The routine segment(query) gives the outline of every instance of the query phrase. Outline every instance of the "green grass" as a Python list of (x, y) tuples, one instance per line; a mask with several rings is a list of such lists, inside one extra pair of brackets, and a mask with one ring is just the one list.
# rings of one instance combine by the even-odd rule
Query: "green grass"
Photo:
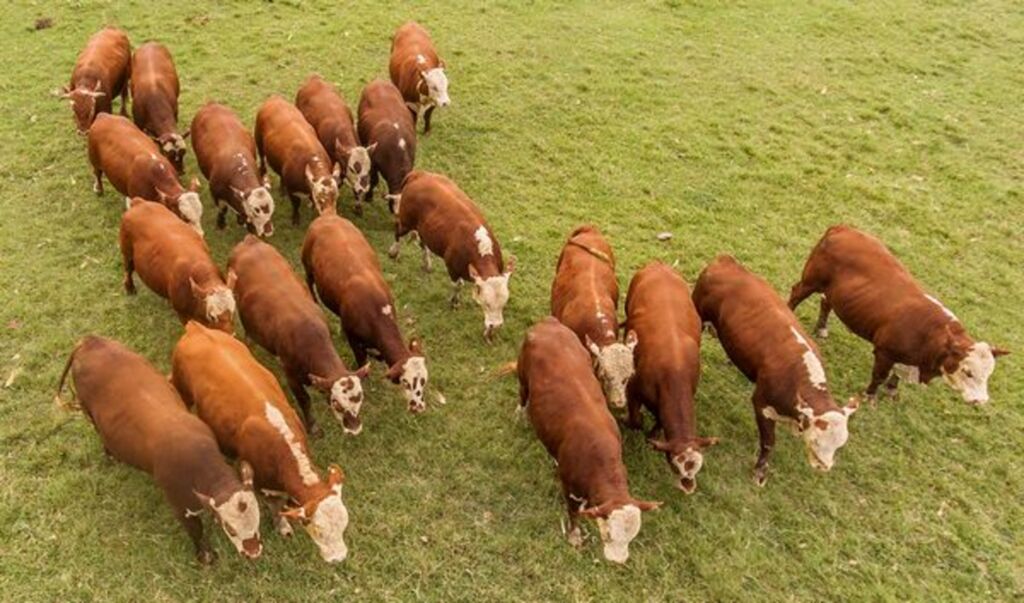
[[(637, 433), (625, 433), (624, 451), (635, 495), (667, 502), (645, 522), (625, 568), (604, 563), (594, 542), (575, 552), (559, 535), (562, 508), (551, 462), (526, 424), (514, 418), (515, 380), (490, 380), (490, 370), (515, 356), (524, 329), (546, 313), (554, 262), (566, 234), (581, 221), (600, 224), (616, 248), (623, 291), (633, 271), (653, 257), (675, 263), (690, 282), (717, 253), (732, 253), (787, 293), (811, 246), (829, 224), (848, 221), (879, 235), (976, 335), (1024, 354), (1022, 165), (1024, 161), (1024, 11), (1011, 2), (495, 2), (451, 2), (425, 7), (387, 2), (222, 2), (205, 8), (178, 3), (32, 3), (18, 0), (0, 7), (0, 49), (0, 380), (21, 369), (12, 386), (0, 389), (0, 600), (190, 600), (863, 600), (992, 601), (1024, 598), (1024, 466), (1021, 458), (1023, 372), (1016, 354), (1002, 361), (991, 381), (992, 405), (970, 409), (945, 387), (905, 388), (900, 401), (862, 409), (852, 420), (852, 436), (830, 475), (811, 471), (795, 438), (781, 432), (768, 487), (758, 490), (749, 478), (757, 444), (748, 385), (712, 339), (705, 340), (699, 401), (700, 433), (723, 438), (708, 454), (697, 494), (685, 498), (674, 488), (666, 466)], [(444, 392), (449, 404), (410, 417), (397, 390), (377, 375), (370, 382), (363, 435), (348, 439), (318, 403), (326, 437), (312, 443), (317, 463), (340, 462), (347, 474), (350, 558), (338, 567), (323, 564), (305, 533), (285, 542), (264, 525), (265, 554), (258, 562), (244, 562), (217, 533), (218, 564), (198, 568), (188, 541), (147, 475), (106, 460), (87, 420), (56, 408), (51, 398), (67, 353), (82, 334), (97, 332), (123, 340), (165, 370), (180, 327), (165, 302), (146, 290), (124, 296), (116, 237), (123, 202), (115, 192), (94, 197), (83, 140), (74, 134), (71, 112), (49, 92), (66, 81), (81, 45), (102, 24), (119, 23), (137, 44), (154, 37), (170, 45), (182, 77), (182, 123), (208, 98), (229, 103), (248, 123), (269, 93), (291, 95), (313, 70), (336, 82), (354, 106), (363, 83), (386, 72), (390, 31), (410, 17), (430, 27), (449, 66), (453, 105), (435, 115), (435, 133), (420, 142), (418, 166), (450, 175), (481, 205), (506, 250), (519, 257), (504, 331), (493, 347), (481, 342), (481, 313), (470, 304), (449, 312), (444, 271), (424, 276), (411, 246), (399, 263), (382, 260), (410, 333), (425, 338), (434, 392)], [(835, 393), (845, 398), (867, 384), (871, 348), (837, 324), (823, 351)], [(357, 223), (382, 255), (391, 238), (389, 217), (378, 200)], [(207, 236), (216, 260), (224, 262), (241, 229), (218, 230), (205, 192)], [(273, 243), (296, 264), (303, 230), (290, 225), (282, 202)], [(30, 31), (41, 15), (55, 18), (53, 29)], [(810, 324), (816, 303), (808, 303), (799, 315)], [(661, 244), (654, 235), (667, 229), (675, 238)], [(199, 172), (190, 153), (186, 172)]]

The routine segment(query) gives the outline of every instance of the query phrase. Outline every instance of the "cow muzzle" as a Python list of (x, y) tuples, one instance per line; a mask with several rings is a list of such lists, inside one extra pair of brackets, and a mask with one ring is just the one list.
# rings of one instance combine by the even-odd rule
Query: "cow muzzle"
[(259, 558), (262, 552), (262, 544), (260, 538), (257, 536), (243, 541), (242, 546), (242, 555), (249, 559), (255, 559)]
[(343, 411), (342, 416), (342, 425), (344, 433), (355, 436), (361, 433), (363, 426), (361, 418), (357, 414), (346, 411)]

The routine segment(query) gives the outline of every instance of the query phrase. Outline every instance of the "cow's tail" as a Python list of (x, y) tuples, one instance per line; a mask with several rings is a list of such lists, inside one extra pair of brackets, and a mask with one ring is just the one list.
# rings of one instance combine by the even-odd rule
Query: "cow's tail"
[(62, 396), (67, 377), (70, 372), (75, 356), (83, 342), (79, 342), (70, 353), (60, 378), (54, 400), (60, 406), (69, 411), (76, 411), (81, 410), (81, 406), (77, 400), (77, 393), (71, 387), (72, 396), (70, 400), (65, 400)]
[(512, 361), (501, 365), (493, 371), (492, 378), (496, 379), (502, 378), (517, 372), (517, 362)]

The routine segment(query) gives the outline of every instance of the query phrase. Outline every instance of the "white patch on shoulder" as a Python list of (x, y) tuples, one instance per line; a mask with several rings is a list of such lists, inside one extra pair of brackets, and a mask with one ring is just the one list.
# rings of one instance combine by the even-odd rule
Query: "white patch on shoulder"
[(481, 225), (474, 233), (474, 237), (477, 242), (478, 251), (481, 257), (493, 254), (493, 243), (485, 226)]
[(900, 380), (907, 383), (914, 384), (920, 383), (920, 372), (918, 367), (896, 363), (893, 366), (893, 371)]
[(399, 139), (398, 147), (399, 146), (402, 150), (406, 149), (407, 145), (406, 141), (403, 137)]
[(421, 54), (417, 54), (416, 56), (416, 60), (417, 64), (423, 64), (427, 62), (425, 56)]
[(386, 316), (392, 316), (393, 310), (392, 306), (389, 304), (382, 307), (382, 314)]
[(278, 408), (268, 401), (265, 405), (265, 412), (268, 422), (278, 431), (285, 441), (294, 457), (302, 480), (305, 485), (310, 486), (320, 483), (320, 479), (314, 471), (310, 460), (296, 438), (294, 433), (286, 421), (284, 416)]
[(931, 302), (940, 308), (945, 315), (952, 320), (958, 321), (958, 317), (936, 298), (928, 294), (925, 294), (925, 297)]
[(821, 390), (826, 389), (827, 381), (824, 369), (819, 359), (806, 340), (795, 327), (791, 326), (790, 328), (798, 343), (805, 348), (803, 355), (803, 361), (808, 373), (808, 377), (812, 385)]
[(396, 130), (400, 130), (400, 126), (398, 122), (394, 122), (393, 124), (393, 128)]

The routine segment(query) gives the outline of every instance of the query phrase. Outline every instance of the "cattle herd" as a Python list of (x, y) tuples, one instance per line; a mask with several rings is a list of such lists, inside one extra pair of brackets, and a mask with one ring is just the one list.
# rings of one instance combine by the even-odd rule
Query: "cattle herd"
[[(280, 534), (291, 535), (293, 521), (304, 527), (328, 563), (345, 560), (348, 512), (342, 500), (343, 469), (335, 463), (324, 469), (310, 455), (306, 434), (319, 434), (306, 388), (318, 390), (346, 434), (357, 434), (371, 358), (386, 364), (386, 378), (400, 387), (413, 414), (426, 410), (427, 364), (419, 341), (402, 337), (396, 305), (375, 251), (355, 224), (337, 214), (339, 187), (351, 188), (357, 216), (383, 176), (396, 233), (388, 255), (397, 259), (402, 238), (411, 233), (422, 249), (424, 271), (440, 255), (453, 284), (452, 307), (466, 282), (484, 315), (484, 337), (489, 341), (503, 324), (514, 258), (505, 256), (481, 209), (448, 177), (415, 169), (416, 123), (421, 113), (427, 133), (434, 109), (449, 104), (445, 67), (425, 29), (412, 21), (398, 28), (391, 42), (390, 81), (374, 80), (363, 89), (356, 117), (332, 85), (314, 74), (300, 88), (293, 103), (276, 94), (261, 104), (251, 133), (232, 109), (212, 101), (200, 108), (184, 133), (178, 129), (179, 78), (167, 47), (151, 41), (133, 51), (124, 31), (108, 27), (90, 38), (61, 94), (71, 105), (79, 132), (86, 136), (98, 194), (105, 178), (127, 199), (119, 235), (126, 293), (135, 294), (134, 274), (168, 301), (183, 325), (169, 379), (124, 344), (91, 335), (77, 343), (60, 378), (58, 397), (70, 373), (78, 405), (94, 424), (107, 454), (151, 474), (206, 564), (214, 559), (202, 521), (210, 515), (241, 554), (251, 559), (261, 555), (259, 492)], [(851, 331), (874, 344), (874, 364), (865, 394), (873, 401), (880, 386), (893, 395), (899, 382), (926, 383), (939, 376), (973, 405), (988, 402), (987, 381), (1004, 350), (972, 339), (956, 316), (925, 290), (877, 238), (848, 226), (830, 227), (813, 249), (787, 304), (766, 281), (729, 256), (720, 256), (703, 270), (692, 289), (673, 267), (653, 261), (634, 274), (625, 300), (625, 321), (618, 320), (619, 293), (613, 249), (597, 227), (581, 226), (570, 234), (557, 261), (551, 293), (551, 315), (527, 330), (518, 360), (502, 371), (518, 374), (520, 403), (541, 442), (555, 460), (569, 517), (568, 541), (582, 545), (579, 516), (595, 519), (608, 561), (626, 562), (644, 512), (662, 503), (635, 499), (630, 492), (618, 424), (641, 430), (644, 408), (654, 417), (648, 441), (665, 459), (682, 492), (693, 493), (706, 451), (718, 438), (699, 435), (694, 401), (700, 375), (700, 342), (705, 329), (716, 336), (734, 365), (754, 384), (753, 407), (761, 444), (753, 479), (764, 486), (777, 422), (785, 423), (803, 440), (810, 466), (827, 472), (849, 436), (848, 421), (860, 398), (839, 405), (830, 391), (818, 347), (792, 310), (813, 293), (822, 294), (816, 336), (824, 340), (832, 310)], [(188, 137), (224, 228), (229, 207), (250, 233), (231, 252), (225, 273), (211, 257), (204, 239), (198, 178), (181, 185)], [(265, 238), (273, 234), (274, 202), (266, 165), (279, 176), (281, 197), (291, 200), (293, 225), (306, 198), (316, 214), (300, 249), (305, 280)], [(293, 409), (279, 381), (233, 333), (237, 314), (249, 340), (277, 357), (301, 415)], [(340, 358), (319, 301), (337, 316), (357, 364), (352, 369)], [(112, 114), (112, 100), (120, 94), (120, 117)], [(627, 411), (618, 421), (609, 406)]]

